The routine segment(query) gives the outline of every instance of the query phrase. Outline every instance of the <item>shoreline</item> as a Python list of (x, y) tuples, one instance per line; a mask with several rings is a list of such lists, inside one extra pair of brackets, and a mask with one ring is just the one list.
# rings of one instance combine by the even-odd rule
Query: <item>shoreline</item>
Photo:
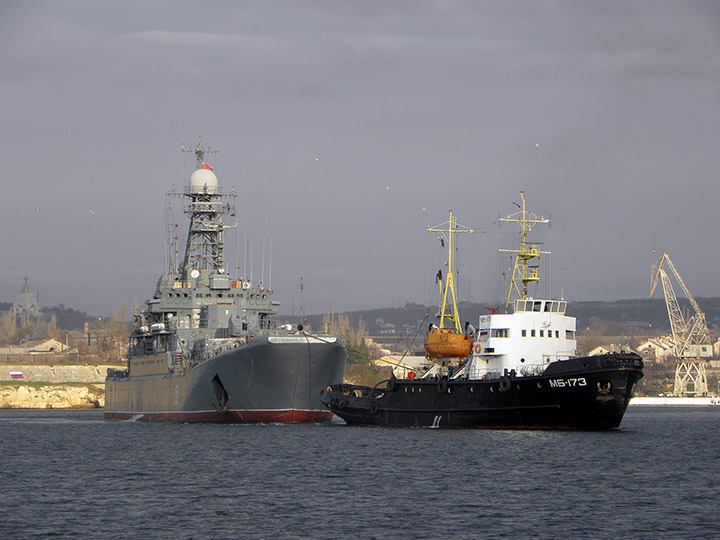
[(672, 396), (670, 397), (634, 397), (629, 401), (629, 406), (720, 406), (720, 397), (682, 397)]
[(104, 384), (46, 384), (30, 385), (20, 383), (16, 384), (6, 384), (0, 386), (0, 409), (9, 410), (80, 409), (97, 409), (104, 408), (105, 398)]

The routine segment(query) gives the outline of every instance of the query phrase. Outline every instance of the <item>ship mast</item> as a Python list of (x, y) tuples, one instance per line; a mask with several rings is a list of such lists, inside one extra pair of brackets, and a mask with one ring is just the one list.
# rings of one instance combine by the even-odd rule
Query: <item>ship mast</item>
[(521, 191), (522, 206), (515, 204), (520, 208), (520, 212), (500, 219), (498, 221), (521, 223), (521, 243), (519, 249), (499, 251), (514, 253), (515, 257), (514, 267), (505, 307), (505, 312), (507, 313), (513, 291), (517, 292), (519, 299), (526, 299), (528, 295), (528, 284), (539, 282), (539, 266), (529, 264), (533, 259), (538, 258), (540, 254), (549, 254), (550, 252), (538, 251), (539, 243), (528, 241), (528, 237), (534, 225), (549, 223), (550, 219), (545, 218), (527, 210), (523, 191)]
[[(445, 318), (454, 322), (456, 331), (462, 333), (461, 326), (458, 314), (456, 295), (454, 285), (453, 256), (453, 251), (454, 237), (459, 233), (471, 233), (475, 231), (463, 225), (458, 225), (457, 220), (450, 209), (449, 214), (449, 221), (436, 226), (428, 228), (428, 232), (436, 232), (441, 234), (443, 243), (447, 240), (448, 246), (448, 258), (446, 279), (443, 286), (441, 271), (438, 274), (441, 291), (441, 299), (439, 312), (437, 315), (440, 319), (439, 327), (444, 328)], [(445, 310), (449, 311), (448, 302), (448, 293), (450, 293), (452, 305), (452, 309), (447, 315)]]
[[(223, 195), (211, 167), (204, 162), (206, 154), (219, 152), (202, 146), (202, 139), (200, 135), (197, 145), (194, 149), (187, 149), (181, 145), (181, 151), (195, 154), (197, 162), (196, 167), (185, 190), (184, 197), (190, 201), (185, 205), (184, 212), (190, 219), (184, 258), (179, 272), (184, 280), (198, 277), (203, 270), (219, 274), (226, 273), (224, 257), (224, 249), (223, 230), (232, 227), (237, 224), (224, 225), (222, 219), (225, 214), (235, 217), (234, 204), (236, 194), (234, 190), (228, 195)], [(228, 203), (224, 199), (232, 199), (232, 206)]]
[(185, 149), (184, 143), (181, 146), (181, 151), (187, 153), (191, 153), (195, 154), (197, 162), (196, 169), (202, 169), (204, 164), (204, 158), (205, 154), (214, 154), (219, 153), (219, 150), (213, 150), (208, 146), (207, 150), (202, 147), (202, 135), (199, 135), (198, 143), (194, 149)]

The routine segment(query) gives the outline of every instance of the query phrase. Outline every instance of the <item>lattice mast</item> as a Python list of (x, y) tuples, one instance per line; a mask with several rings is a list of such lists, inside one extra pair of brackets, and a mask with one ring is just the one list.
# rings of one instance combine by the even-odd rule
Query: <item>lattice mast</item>
[[(457, 219), (450, 209), (449, 214), (449, 221), (427, 229), (430, 232), (440, 233), (444, 242), (448, 243), (448, 258), (446, 276), (443, 282), (440, 272), (438, 281), (441, 289), (441, 300), (437, 316), (440, 318), (439, 328), (445, 328), (445, 320), (447, 319), (454, 322), (456, 332), (460, 334), (462, 331), (458, 312), (454, 282), (453, 254), (454, 248), (455, 236), (460, 233), (470, 233), (475, 232), (471, 228), (458, 224)], [(448, 305), (448, 294), (452, 305), (452, 310)]]
[[(669, 256), (667, 252), (663, 252), (659, 260), (651, 268), (651, 288), (650, 299), (654, 295), (658, 282), (662, 283), (672, 333), (674, 354), (678, 360), (675, 377), (675, 395), (682, 395), (688, 393), (689, 383), (693, 384), (693, 393), (700, 394), (707, 394), (707, 384), (705, 366), (705, 362), (698, 358), (712, 355), (711, 339), (707, 328), (705, 315), (693, 297)], [(669, 268), (691, 304), (694, 313), (687, 321), (681, 309), (671, 281), (665, 267)]]
[(520, 299), (526, 299), (528, 295), (528, 285), (539, 281), (539, 265), (531, 265), (530, 262), (542, 254), (549, 254), (549, 252), (538, 250), (539, 243), (527, 240), (534, 225), (550, 223), (550, 219), (539, 216), (527, 210), (523, 191), (520, 191), (522, 205), (517, 205), (521, 210), (517, 213), (498, 220), (502, 222), (521, 223), (521, 240), (519, 249), (499, 250), (515, 254), (513, 273), (506, 301), (505, 312), (507, 313), (514, 290)]
[[(194, 149), (185, 149), (184, 145), (180, 148), (184, 152), (193, 153), (196, 157), (197, 164), (189, 185), (183, 195), (189, 202), (183, 210), (190, 220), (184, 257), (179, 273), (186, 278), (194, 270), (207, 270), (221, 274), (226, 273), (224, 257), (224, 229), (236, 226), (236, 223), (228, 225), (223, 224), (223, 215), (229, 215), (233, 219), (235, 215), (234, 206), (236, 195), (234, 188), (230, 195), (223, 195), (217, 185), (217, 179), (214, 174), (210, 174), (212, 168), (204, 162), (206, 154), (219, 152), (202, 146), (202, 140), (200, 135), (197, 145)], [(208, 171), (206, 177), (198, 176), (199, 180), (194, 180), (199, 171)]]

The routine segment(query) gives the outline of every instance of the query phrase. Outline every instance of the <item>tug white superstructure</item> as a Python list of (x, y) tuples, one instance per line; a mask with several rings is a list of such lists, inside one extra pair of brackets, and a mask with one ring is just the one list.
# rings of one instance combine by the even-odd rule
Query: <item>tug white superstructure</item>
[(519, 376), (537, 375), (542, 373), (550, 362), (566, 360), (576, 355), (576, 319), (565, 314), (567, 302), (563, 300), (527, 299), (516, 299), (512, 304), (513, 313), (484, 315), (479, 318), (479, 326), (472, 356), (464, 368), (452, 378), (466, 378), (471, 379), (496, 378), (507, 373), (513, 373)]

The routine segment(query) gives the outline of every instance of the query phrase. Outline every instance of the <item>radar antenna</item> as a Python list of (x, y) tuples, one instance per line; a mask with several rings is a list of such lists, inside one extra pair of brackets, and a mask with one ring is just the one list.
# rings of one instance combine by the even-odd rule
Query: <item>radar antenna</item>
[[(190, 219), (184, 258), (178, 271), (184, 281), (189, 281), (190, 277), (195, 279), (202, 274), (201, 280), (209, 279), (210, 275), (226, 275), (224, 256), (224, 230), (238, 225), (235, 216), (235, 200), (237, 195), (234, 188), (229, 195), (224, 195), (218, 187), (216, 178), (212, 170), (202, 171), (200, 169), (213, 169), (203, 161), (206, 154), (219, 152), (202, 146), (202, 138), (200, 134), (196, 148), (189, 150), (181, 144), (181, 152), (194, 153), (197, 159), (197, 166), (190, 178), (190, 183), (182, 193), (171, 192), (167, 195), (182, 197), (186, 200), (183, 211)], [(208, 177), (203, 186), (193, 183), (193, 179), (197, 174), (203, 178)], [(223, 224), (223, 216), (229, 216), (230, 224)]]
[[(514, 203), (521, 211), (498, 220), (502, 222), (512, 222), (521, 224), (521, 243), (519, 249), (499, 250), (515, 254), (515, 263), (506, 301), (505, 312), (507, 313), (513, 291), (516, 291), (520, 299), (526, 299), (528, 295), (528, 284), (539, 282), (539, 265), (530, 266), (529, 262), (543, 254), (551, 253), (538, 250), (539, 242), (532, 242), (527, 239), (534, 225), (550, 223), (550, 219), (545, 218), (527, 210), (523, 191), (520, 191), (522, 205)], [(519, 281), (522, 285), (520, 289)]]
[(208, 146), (206, 150), (202, 146), (202, 135), (199, 135), (197, 146), (193, 149), (186, 149), (184, 144), (181, 144), (181, 151), (187, 153), (191, 153), (195, 154), (197, 162), (196, 169), (200, 169), (203, 168), (205, 154), (214, 154), (219, 153), (219, 150), (213, 150)]

